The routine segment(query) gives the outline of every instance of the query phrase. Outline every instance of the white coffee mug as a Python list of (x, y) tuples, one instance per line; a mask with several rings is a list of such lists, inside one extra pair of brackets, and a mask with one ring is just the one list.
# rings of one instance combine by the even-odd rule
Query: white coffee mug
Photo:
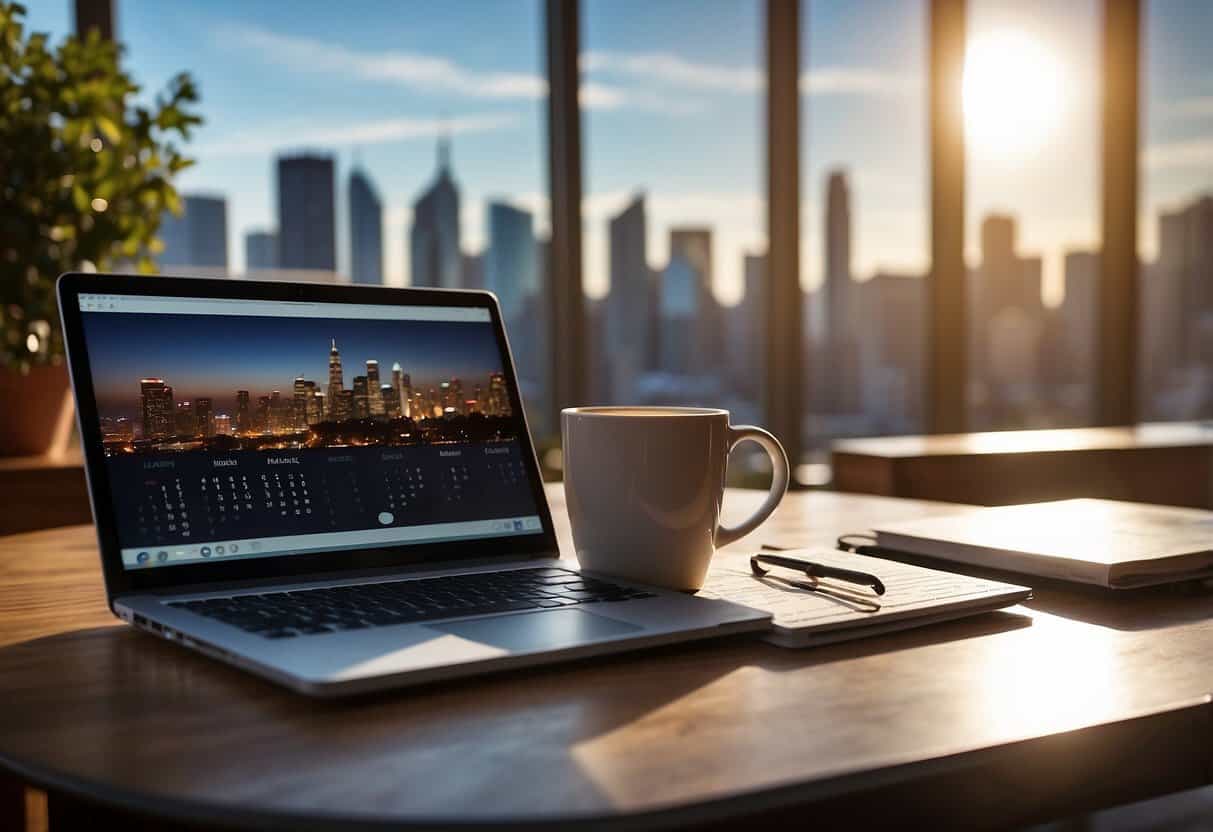
[[(785, 451), (773, 434), (753, 426), (730, 426), (727, 410), (683, 407), (581, 407), (562, 411), (564, 485), (577, 555), (583, 569), (683, 591), (695, 591), (702, 587), (714, 550), (750, 533), (773, 512), (787, 490), (790, 469)], [(749, 439), (765, 448), (773, 464), (773, 479), (766, 500), (751, 517), (735, 527), (719, 525), (728, 455), (735, 446)]]

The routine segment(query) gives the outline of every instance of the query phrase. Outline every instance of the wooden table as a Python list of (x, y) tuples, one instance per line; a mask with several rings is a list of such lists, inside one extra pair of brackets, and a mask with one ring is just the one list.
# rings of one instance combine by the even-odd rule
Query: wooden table
[(92, 518), (81, 456), (78, 449), (67, 453), (30, 457), (0, 457), (0, 535), (92, 522)]
[[(746, 638), (665, 649), (339, 702), (316, 702), (116, 624), (105, 608), (91, 528), (75, 527), (0, 540), (0, 767), (51, 792), (51, 827), (101, 819), (117, 809), (171, 822), (299, 829), (337, 823), (366, 828), (519, 825), (561, 827), (580, 819), (592, 828), (642, 829), (701, 822), (710, 826), (786, 822), (861, 825), (1006, 827), (1202, 785), (1213, 768), (1213, 595), (1205, 591), (1158, 590), (1110, 601), (1101, 596), (1047, 588), (1022, 608), (865, 641), (803, 651), (782, 650)], [(738, 557), (764, 539), (796, 537), (817, 544), (885, 520), (956, 510), (956, 506), (811, 491), (790, 495), (769, 525), (721, 557)], [(761, 495), (732, 491), (725, 502), (733, 514), (750, 508)], [(567, 546), (564, 512), (558, 504), (562, 541)]]
[(1213, 509), (1213, 423), (1149, 423), (1130, 427), (1018, 431), (922, 436), (904, 436), (841, 440), (832, 444), (833, 484), (840, 491), (983, 505), (1003, 505), (1083, 496)]

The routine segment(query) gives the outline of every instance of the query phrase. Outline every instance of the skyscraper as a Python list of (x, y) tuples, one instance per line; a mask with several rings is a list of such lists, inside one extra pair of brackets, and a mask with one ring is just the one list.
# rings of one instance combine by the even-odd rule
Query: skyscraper
[(336, 252), (334, 190), (334, 161), (329, 155), (280, 156), (277, 160), (277, 208), (279, 235), (278, 264), (280, 268), (315, 270), (334, 272), (336, 268)]
[(380, 390), (380, 405), (386, 418), (391, 419), (396, 419), (401, 417), (401, 405), (399, 397), (396, 392), (390, 384), (383, 384)]
[(724, 347), (721, 310), (713, 291), (712, 233), (710, 228), (672, 228), (669, 235), (670, 262), (679, 257), (693, 269), (696, 276), (696, 318), (692, 338), (695, 355), (693, 372), (700, 372), (720, 367)]
[(696, 353), (695, 332), (698, 319), (700, 297), (698, 272), (681, 254), (674, 254), (661, 277), (660, 312), (661, 321), (660, 336), (659, 366), (663, 372), (686, 375), (696, 373), (700, 368)]
[(194, 194), (184, 196), (183, 215), (179, 218), (167, 212), (162, 219), (160, 235), (165, 247), (158, 259), (162, 267), (182, 266), (212, 268), (220, 272), (228, 267), (227, 238), (227, 201), (224, 197)]
[(211, 437), (215, 435), (215, 425), (212, 399), (208, 397), (200, 397), (195, 400), (195, 412), (198, 432), (205, 437)]
[(174, 433), (175, 426), (172, 388), (160, 378), (142, 378), (140, 382), (143, 438), (150, 439), (168, 437)]
[(1041, 292), (1042, 266), (1040, 257), (1021, 257), (1016, 250), (1016, 230), (1014, 217), (992, 213), (984, 218), (981, 227), (981, 263), (970, 273), (972, 321), (969, 338), (971, 346), (970, 377), (974, 392), (973, 425), (974, 429), (995, 429), (1022, 425), (1027, 408), (1039, 397), (1041, 347), (1045, 326)]
[(407, 417), (410, 415), (411, 392), (411, 379), (409, 375), (404, 373), (400, 364), (396, 361), (392, 368), (392, 387), (399, 402), (399, 415)]
[(438, 145), (438, 169), (435, 181), (414, 203), (409, 238), (410, 281), (412, 285), (425, 287), (458, 288), (461, 281), (461, 265), (459, 213), (460, 197), (450, 169), (450, 141), (444, 137)]
[(314, 381), (307, 380), (301, 376), (297, 376), (294, 381), (293, 388), (292, 413), (292, 426), (297, 430), (304, 430), (313, 422), (316, 385)]
[(199, 433), (196, 415), (193, 402), (187, 400), (175, 402), (175, 431), (178, 436), (193, 436)]
[(606, 346), (610, 369), (609, 392), (615, 400), (627, 400), (633, 398), (637, 376), (649, 369), (655, 348), (649, 341), (653, 334), (655, 313), (651, 290), (652, 279), (647, 259), (647, 226), (645, 194), (636, 194), (623, 211), (609, 220), (609, 269), (610, 287), (606, 307)]
[(360, 375), (354, 378), (353, 383), (353, 405), (352, 416), (356, 419), (365, 419), (370, 417), (370, 400), (368, 380), (366, 376)]
[(1098, 304), (1098, 285), (1101, 268), (1101, 253), (1089, 251), (1075, 251), (1065, 253), (1064, 264), (1065, 296), (1060, 312), (1062, 323), (1062, 354), (1058, 357), (1065, 365), (1064, 369), (1069, 381), (1091, 380), (1095, 371), (1096, 327)]
[(342, 364), (339, 351), (333, 338), (331, 342), (328, 368), (328, 379), (326, 408), (330, 413), (335, 415), (339, 412), (338, 405), (338, 399), (343, 388), (343, 375)]
[(250, 231), (245, 236), (245, 249), (246, 271), (270, 270), (278, 268), (278, 238), (275, 233), (267, 231)]
[(382, 203), (368, 175), (359, 168), (350, 173), (348, 184), (348, 205), (350, 224), (349, 240), (350, 250), (350, 276), (354, 283), (383, 284)]
[(538, 291), (535, 243), (532, 213), (503, 202), (493, 201), (487, 205), (487, 224), (489, 232), (489, 244), (485, 255), (484, 272), (485, 287), (498, 295), (506, 325), (518, 319), (523, 310), (526, 298)]
[(819, 411), (830, 413), (855, 413), (863, 410), (862, 391), (863, 387), (860, 339), (855, 336), (856, 314), (854, 299), (856, 288), (852, 280), (851, 259), (851, 210), (847, 174), (837, 169), (828, 175), (826, 187), (826, 209), (824, 233), (824, 283), (821, 291), (824, 295), (824, 340), (817, 351), (811, 354), (812, 384)]
[(465, 254), (461, 255), (461, 287), (467, 289), (485, 289), (484, 259), (482, 254)]
[(824, 273), (826, 296), (826, 329), (832, 339), (850, 334), (852, 326), (850, 296), (853, 290), (851, 266), (851, 213), (847, 176), (844, 171), (832, 171), (827, 180), (825, 228), (825, 265)]
[(370, 358), (366, 363), (366, 380), (368, 395), (368, 413), (372, 416), (384, 416), (384, 406), (380, 394), (381, 384), (378, 361)]
[(765, 362), (765, 331), (767, 284), (767, 259), (765, 254), (747, 254), (743, 255), (744, 295), (735, 313), (737, 324), (733, 344), (729, 352), (734, 374), (734, 385), (741, 393), (755, 400), (760, 398)]
[(237, 393), (237, 405), (234, 425), (236, 433), (243, 433), (252, 429), (252, 424), (250, 414), (250, 395), (248, 390), (239, 390)]

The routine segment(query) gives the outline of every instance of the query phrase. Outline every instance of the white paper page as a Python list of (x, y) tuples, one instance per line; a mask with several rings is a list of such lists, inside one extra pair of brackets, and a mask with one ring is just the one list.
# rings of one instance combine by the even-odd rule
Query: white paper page
[[(746, 561), (734, 558), (711, 569), (701, 596), (723, 599), (772, 612), (776, 627), (796, 630), (872, 624), (887, 619), (944, 611), (947, 607), (1020, 589), (1012, 585), (835, 550), (814, 549), (779, 552), (779, 555), (875, 574), (885, 583), (886, 593), (879, 597), (869, 588), (832, 580), (821, 581), (821, 585), (845, 598), (803, 590), (753, 576)], [(770, 567), (770, 575), (805, 581), (804, 575), (783, 567)]]

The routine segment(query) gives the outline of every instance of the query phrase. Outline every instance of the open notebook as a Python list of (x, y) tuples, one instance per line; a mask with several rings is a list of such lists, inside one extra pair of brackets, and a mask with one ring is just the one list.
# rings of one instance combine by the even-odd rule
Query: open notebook
[(836, 550), (809, 549), (778, 552), (787, 556), (874, 574), (882, 580), (887, 590), (882, 596), (846, 583), (821, 580), (818, 585), (822, 591), (814, 592), (789, 586), (778, 578), (798, 578), (795, 572), (777, 567), (766, 578), (753, 577), (746, 559), (730, 558), (712, 566), (702, 596), (723, 599), (773, 613), (773, 629), (762, 635), (763, 639), (783, 647), (805, 647), (873, 636), (1006, 607), (1027, 599), (1032, 592), (1028, 588)]
[(994, 569), (1122, 589), (1213, 576), (1213, 511), (1093, 499), (1074, 499), (1052, 502), (980, 509), (879, 526), (875, 535), (880, 548)]

